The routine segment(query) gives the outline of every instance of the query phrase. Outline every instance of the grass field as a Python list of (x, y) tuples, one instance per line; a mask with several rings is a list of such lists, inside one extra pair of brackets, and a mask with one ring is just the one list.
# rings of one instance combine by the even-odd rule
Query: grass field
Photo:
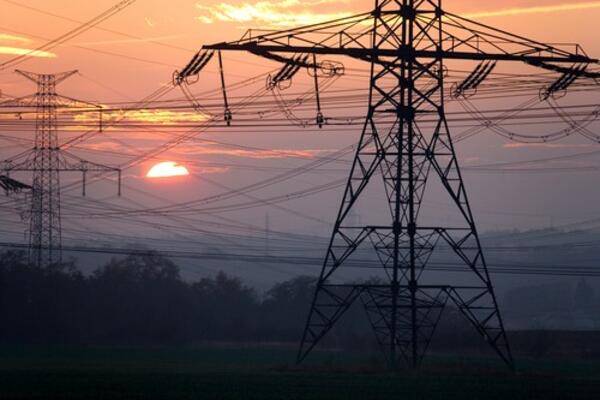
[(600, 361), (564, 360), (559, 361), (519, 360), (519, 369), (516, 374), (509, 372), (493, 360), (475, 358), (458, 360), (454, 357), (435, 356), (418, 372), (406, 370), (390, 373), (379, 363), (367, 356), (353, 356), (338, 352), (317, 352), (303, 368), (293, 366), (294, 351), (290, 349), (268, 348), (110, 348), (39, 348), (19, 349), (0, 348), (0, 399), (223, 399), (326, 399), (330, 400), (367, 399), (462, 399), (508, 400), (527, 399), (600, 399)]

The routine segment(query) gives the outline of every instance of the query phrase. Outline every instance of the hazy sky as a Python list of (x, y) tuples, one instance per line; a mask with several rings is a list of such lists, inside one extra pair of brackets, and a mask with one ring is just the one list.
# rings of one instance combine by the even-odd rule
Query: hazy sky
[[(170, 80), (174, 69), (182, 67), (202, 44), (238, 39), (248, 27), (276, 29), (349, 15), (370, 9), (373, 2), (344, 0), (224, 1), (186, 1), (139, 0), (116, 16), (65, 44), (30, 59), (18, 68), (38, 72), (54, 72), (76, 69), (81, 73), (60, 86), (60, 92), (69, 96), (105, 104), (139, 100)], [(280, 172), (280, 168), (291, 168), (310, 161), (311, 157), (335, 151), (356, 141), (359, 131), (355, 126), (344, 135), (286, 134), (238, 135), (220, 130), (207, 132), (206, 138), (260, 148), (252, 151), (214, 144), (186, 143), (160, 156), (164, 161), (193, 159), (189, 166), (194, 176), (166, 182), (149, 181), (142, 177), (156, 159), (125, 172), (126, 200), (108, 199), (110, 187), (106, 182), (90, 194), (91, 198), (135, 208), (190, 200), (265, 179)], [(482, 230), (537, 227), (571, 222), (598, 216), (600, 192), (597, 172), (521, 174), (487, 174), (466, 172), (466, 177), (474, 209)], [(578, 42), (591, 55), (600, 56), (599, 28), (600, 1), (566, 1), (554, 0), (532, 1), (501, 0), (493, 2), (446, 0), (444, 8), (495, 26), (545, 42)], [(0, 0), (0, 63), (27, 49), (32, 49), (92, 18), (115, 4), (115, 0), (82, 1)], [(284, 208), (264, 207), (242, 212), (226, 212), (222, 216), (230, 220), (263, 226), (268, 211), (270, 228), (288, 231), (325, 232), (337, 209), (341, 194), (340, 189), (283, 204)], [(460, 143), (459, 152), (463, 165), (475, 165), (553, 157), (597, 150), (598, 145), (582, 139), (574, 139), (552, 145), (521, 146), (490, 134)], [(274, 63), (243, 54), (225, 54), (228, 81), (237, 82), (277, 67)], [(264, 198), (345, 177), (345, 167), (339, 165), (318, 175), (306, 175), (253, 194)], [(154, 147), (169, 137), (130, 132), (123, 136), (115, 133), (119, 143), (106, 138), (93, 142), (97, 150), (134, 151), (122, 145)], [(82, 207), (76, 198), (77, 193), (71, 191), (64, 203), (64, 215), (73, 230), (97, 227), (108, 232), (122, 231), (117, 222), (87, 221), (81, 218)], [(18, 96), (33, 92), (33, 85), (8, 70), (0, 71), (0, 89), (7, 95)], [(218, 88), (213, 62), (194, 89), (198, 92)], [(108, 155), (80, 154), (88, 158), (99, 157), (105, 163), (123, 163), (124, 159), (113, 159)], [(578, 165), (598, 165), (596, 156), (573, 161)], [(8, 147), (0, 150), (3, 159), (20, 150)], [(367, 81), (352, 80), (343, 84), (365, 87)], [(130, 225), (129, 234), (148, 227)], [(32, 136), (26, 132), (3, 132), (2, 134)], [(249, 165), (255, 169), (233, 168), (234, 164)], [(15, 232), (21, 231), (15, 219), (10, 228)], [(293, 212), (309, 215), (323, 223), (299, 216)], [(165, 234), (159, 230), (148, 235)]]

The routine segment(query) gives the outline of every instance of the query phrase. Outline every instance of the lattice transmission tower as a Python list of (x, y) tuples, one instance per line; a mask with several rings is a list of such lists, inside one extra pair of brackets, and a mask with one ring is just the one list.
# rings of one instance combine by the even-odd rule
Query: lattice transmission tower
[[(300, 67), (309, 71), (325, 68), (326, 63), (315, 59), (322, 56), (344, 56), (370, 64), (370, 84), (366, 118), (312, 303), (299, 350), (298, 361), (302, 361), (356, 301), (362, 302), (378, 341), (391, 365), (403, 362), (415, 368), (422, 361), (446, 305), (451, 304), (464, 315), (477, 332), (508, 365), (513, 366), (511, 351), (460, 170), (445, 114), (445, 102), (449, 96), (460, 96), (465, 90), (475, 90), (499, 62), (521, 63), (562, 74), (558, 79), (561, 88), (579, 78), (598, 78), (597, 74), (586, 72), (587, 64), (598, 62), (588, 57), (578, 46), (560, 48), (528, 39), (445, 12), (439, 0), (377, 0), (373, 11), (346, 18), (278, 32), (249, 31), (238, 41), (204, 46), (197, 55), (177, 76), (176, 82), (181, 84), (201, 70), (215, 51), (244, 51), (286, 64), (275, 78), (291, 76)], [(361, 212), (361, 223), (357, 226), (350, 217), (369, 189), (378, 192), (383, 200), (379, 209), (389, 211), (384, 221)], [(468, 277), (460, 279), (433, 271), (429, 263), (440, 250), (453, 255)], [(436, 196), (446, 199), (457, 222), (433, 222), (434, 207), (422, 201), (432, 183), (437, 186)], [(451, 90), (445, 87), (447, 70), (445, 63), (451, 61), (478, 63), (466, 80)], [(352, 267), (354, 259), (367, 253), (374, 255), (368, 274), (379, 271), (378, 279), (350, 280), (342, 272)]]
[(16, 72), (37, 84), (37, 92), (33, 95), (1, 103), (0, 107), (17, 108), (35, 107), (35, 135), (33, 148), (10, 159), (4, 161), (3, 169), (6, 173), (17, 172), (31, 172), (32, 176), (30, 209), (28, 214), (29, 220), (29, 262), (39, 267), (45, 267), (62, 262), (62, 240), (60, 178), (61, 172), (82, 172), (84, 181), (82, 194), (85, 196), (86, 173), (90, 171), (104, 172), (113, 171), (118, 173), (120, 182), (120, 169), (87, 161), (61, 150), (58, 133), (59, 125), (59, 111), (66, 109), (97, 108), (98, 106), (56, 94), (56, 86), (78, 72), (72, 71), (56, 74), (40, 74), (17, 70)]

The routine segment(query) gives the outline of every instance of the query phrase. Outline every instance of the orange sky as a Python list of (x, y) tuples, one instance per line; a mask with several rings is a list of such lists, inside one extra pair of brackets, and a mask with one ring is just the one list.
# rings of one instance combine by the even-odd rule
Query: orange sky
[[(21, 68), (37, 71), (58, 71), (77, 68), (86, 76), (103, 83), (105, 87), (74, 81), (70, 83), (80, 96), (114, 100), (137, 99), (168, 79), (173, 69), (186, 63), (192, 52), (204, 43), (237, 39), (246, 27), (269, 27), (313, 21), (364, 11), (372, 7), (372, 1), (330, 0), (305, 0), (187, 1), (140, 0), (99, 27), (141, 38), (141, 40), (96, 28), (43, 56), (52, 56), (33, 59), (23, 64)], [(600, 54), (594, 29), (600, 16), (600, 1), (579, 0), (573, 1), (558, 0), (528, 1), (504, 0), (489, 2), (470, 0), (446, 0), (443, 5), (446, 9), (485, 18), (485, 22), (544, 41), (554, 42), (565, 41), (581, 43), (591, 54)], [(115, 4), (116, 0), (100, 0), (92, 2), (74, 2), (70, 0), (55, 0), (51, 2), (39, 0), (0, 0), (0, 62), (25, 49), (42, 44), (45, 38), (54, 38), (78, 25), (76, 23), (19, 6), (28, 6), (74, 20), (86, 21)], [(5, 92), (25, 93), (28, 89), (9, 71), (0, 71), (0, 83)], [(246, 66), (234, 63), (230, 67), (230, 74), (252, 75)], [(145, 61), (106, 54), (101, 52), (116, 53)], [(236, 55), (227, 57), (234, 59), (244, 57)]]

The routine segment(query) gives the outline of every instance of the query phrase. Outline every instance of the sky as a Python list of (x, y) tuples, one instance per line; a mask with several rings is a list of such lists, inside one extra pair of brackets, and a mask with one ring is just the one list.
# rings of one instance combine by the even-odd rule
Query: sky
[[(280, 28), (353, 14), (371, 9), (371, 1), (328, 0), (242, 1), (211, 2), (177, 1), (167, 6), (161, 0), (139, 0), (134, 4), (102, 24), (99, 28), (116, 31), (140, 38), (128, 37), (99, 29), (93, 29), (48, 54), (40, 54), (40, 59), (26, 62), (28, 68), (55, 71), (75, 68), (91, 77), (123, 92), (132, 98), (137, 98), (168, 78), (173, 69), (186, 63), (193, 51), (203, 44), (240, 38), (246, 28)], [(518, 1), (506, 0), (491, 2), (446, 0), (443, 7), (451, 11), (478, 18), (483, 22), (491, 24), (548, 42), (578, 42), (591, 52), (599, 53), (600, 47), (594, 40), (594, 22), (600, 13), (600, 1)], [(46, 39), (52, 39), (77, 25), (77, 21), (87, 21), (115, 4), (115, 0), (104, 0), (76, 4), (75, 8), (72, 1), (54, 0), (51, 6), (45, 1), (3, 0), (0, 21), (0, 56), (7, 57), (23, 49), (34, 48)], [(5, 91), (17, 91), (18, 82), (7, 74), (11, 71), (1, 71)], [(117, 95), (107, 90), (102, 93), (96, 88), (90, 88), (90, 93), (103, 99)], [(154, 62), (147, 63), (101, 53), (103, 50)], [(156, 42), (177, 47), (158, 46)], [(237, 65), (235, 73), (245, 67)]]
[[(182, 68), (203, 44), (236, 40), (249, 28), (280, 29), (342, 17), (369, 10), (373, 6), (371, 1), (330, 0), (186, 1), (139, 0), (105, 22), (57, 47), (32, 54), (17, 68), (29, 71), (51, 73), (77, 69), (80, 73), (59, 85), (60, 94), (103, 105), (138, 101), (171, 81), (174, 70)], [(131, 207), (156, 206), (193, 200), (266, 179), (286, 168), (292, 168), (353, 144), (358, 138), (359, 128), (354, 127), (342, 135), (289, 132), (285, 129), (275, 132), (244, 134), (219, 128), (202, 134), (203, 141), (186, 141), (124, 172), (126, 200), (115, 198), (111, 181), (98, 183), (89, 193), (91, 208), (71, 190), (64, 202), (64, 217), (72, 222), (72, 232), (97, 227), (106, 232), (122, 231), (117, 222), (88, 222), (80, 220), (83, 212), (104, 207), (92, 201)], [(516, 174), (512, 173), (465, 173), (474, 210), (482, 230), (537, 228), (571, 223), (596, 217), (599, 213), (597, 172)], [(578, 43), (591, 55), (600, 57), (597, 22), (600, 17), (600, 1), (529, 1), (501, 0), (492, 2), (444, 0), (444, 9), (544, 42), (561, 43)], [(0, 0), (0, 64), (20, 54), (27, 53), (117, 4), (114, 0), (87, 2), (67, 0)], [(340, 189), (272, 207), (268, 206), (214, 216), (199, 215), (200, 220), (242, 223), (262, 227), (268, 222), (269, 229), (326, 235), (339, 204), (341, 193)], [(462, 165), (481, 165), (548, 158), (595, 151), (598, 145), (582, 139), (571, 139), (551, 145), (521, 145), (493, 135), (487, 135), (460, 143), (458, 150)], [(126, 152), (132, 157), (139, 151), (153, 148), (168, 140), (173, 133), (164, 128), (162, 135), (155, 132), (110, 132), (81, 145), (89, 151), (74, 150), (78, 155), (108, 164), (122, 164), (127, 160), (112, 157), (110, 152)], [(278, 68), (275, 63), (244, 54), (226, 54), (224, 60), (229, 85)], [(346, 166), (342, 165), (316, 174), (298, 177), (253, 194), (265, 198), (344, 178)], [(156, 121), (158, 127), (174, 120), (201, 123), (205, 117), (200, 113), (169, 111), (159, 114), (150, 111), (128, 116), (130, 121)], [(149, 181), (145, 176), (153, 164), (162, 161), (185, 162), (193, 176)], [(0, 89), (4, 96), (23, 96), (36, 90), (32, 84), (9, 69), (0, 70)], [(192, 89), (197, 93), (219, 88), (216, 63), (212, 62)], [(368, 80), (350, 76), (347, 81), (340, 80), (339, 87), (366, 87)], [(577, 165), (598, 165), (597, 155), (573, 161)], [(0, 152), (5, 159), (22, 149), (6, 146)], [(31, 131), (9, 131), (2, 134), (32, 138)], [(147, 225), (127, 226), (128, 234), (134, 236)], [(12, 219), (11, 230), (21, 232), (19, 220)], [(77, 177), (65, 177), (64, 182), (76, 181)], [(159, 230), (148, 235), (165, 235)], [(109, 114), (104, 118), (118, 118)]]

